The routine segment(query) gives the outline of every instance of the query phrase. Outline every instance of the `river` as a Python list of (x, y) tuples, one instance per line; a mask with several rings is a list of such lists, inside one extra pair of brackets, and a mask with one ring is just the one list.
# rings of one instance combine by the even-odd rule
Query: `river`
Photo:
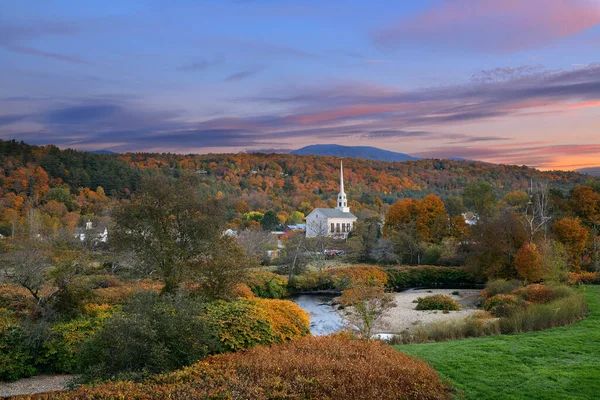
[(339, 331), (344, 328), (344, 324), (340, 315), (331, 304), (332, 300), (337, 296), (332, 295), (317, 294), (297, 295), (287, 298), (296, 303), (310, 315), (310, 330), (313, 335), (328, 335)]

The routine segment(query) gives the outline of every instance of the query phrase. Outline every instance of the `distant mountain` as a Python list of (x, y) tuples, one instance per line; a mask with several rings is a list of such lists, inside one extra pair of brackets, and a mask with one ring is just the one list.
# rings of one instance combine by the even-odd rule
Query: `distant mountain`
[(331, 144), (318, 144), (308, 146), (292, 151), (291, 154), (300, 155), (332, 156), (339, 157), (359, 158), (363, 159), (383, 161), (401, 161), (418, 160), (420, 159), (403, 153), (393, 152), (369, 146), (346, 146)]
[(103, 149), (100, 150), (95, 150), (90, 152), (93, 154), (105, 155), (110, 154), (118, 154), (109, 150)]
[(590, 175), (593, 176), (599, 176), (600, 178), (600, 166), (598, 167), (594, 167), (584, 168), (576, 170), (577, 172)]

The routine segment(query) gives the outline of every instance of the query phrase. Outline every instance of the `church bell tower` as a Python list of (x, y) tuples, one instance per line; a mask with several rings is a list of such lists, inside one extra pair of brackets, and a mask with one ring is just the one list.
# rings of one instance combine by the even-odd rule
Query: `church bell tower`
[(341, 159), (340, 162), (340, 191), (337, 198), (337, 205), (336, 209), (340, 210), (343, 212), (349, 213), (350, 209), (347, 202), (347, 197), (344, 191), (343, 165), (343, 163)]

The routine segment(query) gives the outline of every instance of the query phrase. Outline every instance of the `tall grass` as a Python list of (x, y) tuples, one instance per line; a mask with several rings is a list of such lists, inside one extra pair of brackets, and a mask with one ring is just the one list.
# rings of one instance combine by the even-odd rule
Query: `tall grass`
[(502, 333), (515, 333), (536, 331), (570, 324), (584, 317), (588, 310), (588, 306), (583, 296), (579, 294), (575, 294), (544, 304), (530, 304), (528, 307), (517, 310), (507, 317), (500, 319), (500, 329)]
[(556, 291), (559, 295), (571, 294), (567, 297), (562, 297), (543, 304), (530, 303), (525, 306), (513, 308), (509, 314), (500, 318), (478, 317), (484, 314), (477, 314), (461, 319), (442, 321), (420, 326), (416, 326), (396, 335), (391, 341), (396, 344), (401, 344), (445, 341), (473, 337), (477, 337), (501, 334), (508, 334), (537, 331), (570, 324), (584, 318), (588, 311), (588, 305), (583, 295), (574, 293), (569, 289)]

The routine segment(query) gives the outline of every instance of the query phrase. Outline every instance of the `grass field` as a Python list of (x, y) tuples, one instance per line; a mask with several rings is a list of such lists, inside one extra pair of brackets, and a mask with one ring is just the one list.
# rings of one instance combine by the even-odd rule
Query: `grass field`
[(469, 399), (600, 399), (600, 286), (586, 286), (581, 289), (585, 294), (591, 310), (586, 318), (569, 326), (531, 333), (470, 339), (436, 343), (395, 346), (398, 350), (426, 360), (444, 377), (448, 377), (453, 385)]

